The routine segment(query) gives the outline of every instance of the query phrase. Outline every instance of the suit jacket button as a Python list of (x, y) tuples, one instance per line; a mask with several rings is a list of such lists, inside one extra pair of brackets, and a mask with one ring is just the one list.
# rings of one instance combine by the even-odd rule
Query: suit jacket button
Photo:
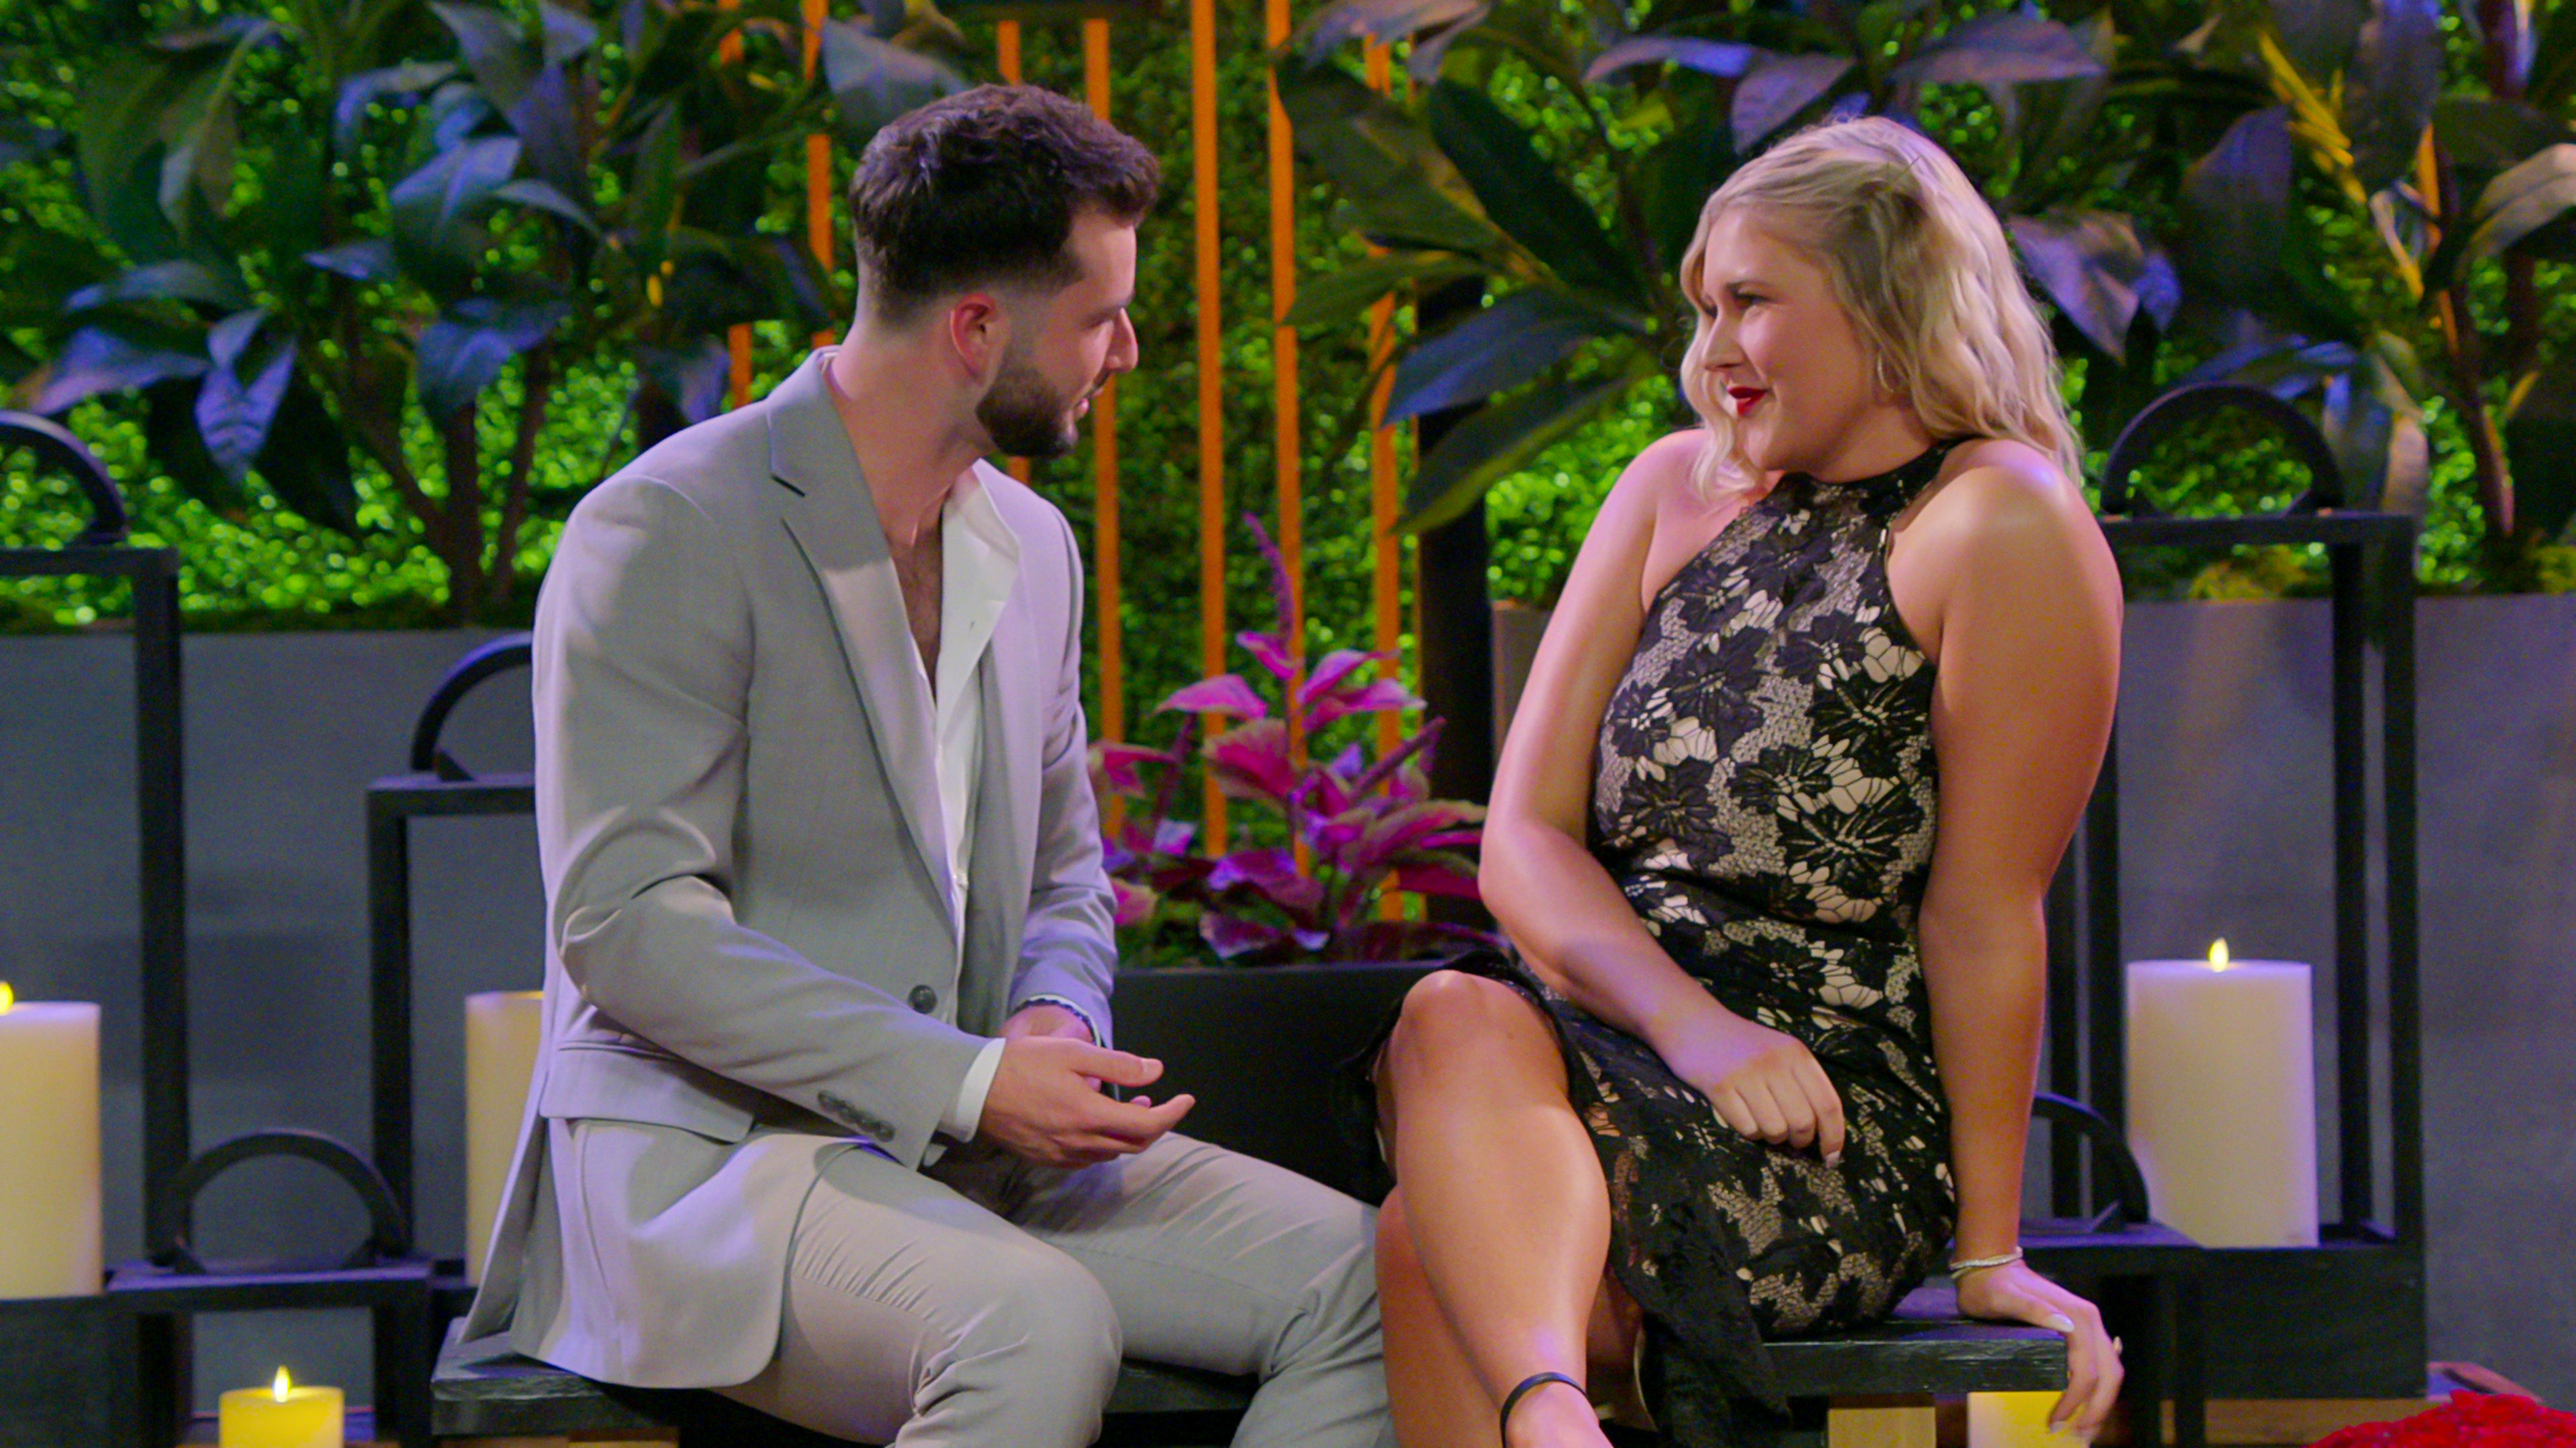
[(909, 1004), (918, 1012), (926, 1014), (936, 1010), (940, 998), (934, 988), (926, 984), (915, 986), (909, 996)]

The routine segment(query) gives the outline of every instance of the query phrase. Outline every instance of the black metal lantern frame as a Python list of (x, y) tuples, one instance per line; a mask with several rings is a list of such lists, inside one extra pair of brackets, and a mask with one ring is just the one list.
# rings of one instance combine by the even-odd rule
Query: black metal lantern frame
[[(2305, 416), (2269, 392), (2232, 383), (2177, 388), (2141, 411), (2112, 447), (2102, 487), (2102, 527), (2117, 557), (2156, 547), (2215, 552), (2241, 546), (2323, 544), (2329, 557), (2331, 596), (2331, 761), (2336, 923), (2331, 979), (2340, 1199), (2315, 1248), (2210, 1248), (2189, 1292), (2204, 1315), (2210, 1394), (2230, 1398), (2420, 1397), (2425, 1391), (2426, 1338), (2413, 607), (2417, 520), (2407, 515), (2343, 508), (2342, 479), (2329, 445)], [(2126, 1119), (2125, 998), (2121, 920), (2118, 747), (2115, 737), (2078, 838), (2050, 896), (2051, 999), (2046, 1065), (2051, 1089), (2086, 1100), (2114, 1122)], [(2155, 443), (2194, 422), (2228, 411), (2248, 412), (2279, 427), (2311, 472), (2311, 489), (2279, 516), (2160, 517), (2130, 491), (2130, 477)], [(2054, 1210), (2070, 1215), (2083, 1197), (2077, 1142), (2053, 1139), (2050, 1171)], [(2376, 793), (2380, 826), (2381, 948), (2373, 952), (2371, 806)], [(2374, 1129), (2389, 1131), (2391, 1190), (2376, 1191)], [(2374, 1071), (2371, 1022), (2376, 1009), (2388, 1024), (2387, 1068)], [(2369, 746), (2370, 655), (2377, 655), (2377, 778)]]

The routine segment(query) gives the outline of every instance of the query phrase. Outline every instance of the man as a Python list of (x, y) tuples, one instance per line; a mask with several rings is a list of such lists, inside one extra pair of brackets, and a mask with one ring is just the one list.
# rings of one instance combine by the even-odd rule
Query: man
[(1098, 388), (1134, 364), (1135, 230), (1159, 182), (1150, 153), (1073, 103), (1029, 87), (983, 87), (900, 118), (869, 145), (850, 190), (859, 255), (859, 314), (840, 348), (820, 350), (764, 401), (685, 431), (645, 453), (575, 510), (542, 593), (536, 626), (537, 812), (549, 910), (548, 1038), (518, 1165), (469, 1328), (588, 1377), (637, 1386), (708, 1386), (802, 1426), (861, 1441), (1036, 1448), (1090, 1442), (1123, 1354), (1265, 1378), (1238, 1444), (1388, 1444), (1367, 1209), (1302, 1178), (1171, 1133), (1191, 1099), (1117, 1101), (1098, 1086), (1150, 1087), (1160, 1064), (1110, 1049), (1113, 937), (1079, 702), (1080, 554), (1062, 515), (981, 457), (1063, 454)]

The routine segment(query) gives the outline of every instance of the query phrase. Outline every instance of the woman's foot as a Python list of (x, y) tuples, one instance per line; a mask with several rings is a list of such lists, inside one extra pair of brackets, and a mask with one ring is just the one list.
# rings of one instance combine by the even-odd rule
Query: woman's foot
[(1582, 1391), (1568, 1384), (1551, 1382), (1538, 1387), (1520, 1397), (1504, 1427), (1504, 1448), (1607, 1448), (1608, 1440), (1602, 1431), (1597, 1413)]

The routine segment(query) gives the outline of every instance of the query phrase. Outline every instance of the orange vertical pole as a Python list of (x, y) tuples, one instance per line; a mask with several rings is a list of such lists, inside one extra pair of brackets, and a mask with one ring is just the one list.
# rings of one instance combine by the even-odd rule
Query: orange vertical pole
[[(1274, 331), (1274, 439), (1279, 540), (1291, 603), (1288, 648), (1298, 667), (1289, 685), (1292, 691), (1303, 686), (1305, 637), (1303, 578), (1302, 461), (1300, 451), (1298, 337), (1285, 321), (1294, 302), (1296, 282), (1293, 136), (1274, 75), (1269, 78), (1268, 141)], [(1265, 0), (1265, 40), (1273, 48), (1285, 42), (1290, 32), (1290, 0)], [(1303, 763), (1306, 741), (1292, 709), (1289, 742), (1292, 760)]]
[[(1095, 398), (1092, 416), (1094, 471), (1094, 594), (1096, 602), (1099, 693), (1099, 736), (1111, 740), (1124, 739), (1125, 719), (1117, 434), (1117, 385), (1113, 377)], [(1082, 24), (1086, 99), (1095, 114), (1107, 120), (1111, 104), (1111, 34), (1108, 20), (1090, 17)]]
[[(1370, 365), (1377, 378), (1369, 402), (1371, 503), (1373, 648), (1380, 653), (1396, 657), (1401, 647), (1401, 572), (1404, 546), (1394, 530), (1399, 519), (1396, 431), (1384, 425), (1394, 376), (1387, 366), (1394, 344), (1394, 296), (1382, 297), (1371, 309), (1368, 351)], [(1376, 716), (1377, 749), (1382, 757), (1400, 746), (1405, 731), (1399, 714), (1390, 711)], [(1366, 52), (1366, 76), (1371, 87), (1383, 93), (1391, 84), (1389, 50), (1374, 44)], [(1381, 919), (1402, 919), (1405, 913), (1404, 895), (1390, 888), (1381, 892), (1377, 910)]]
[[(1222, 415), (1215, 25), (1215, 0), (1191, 0), (1192, 109), (1194, 141), (1193, 195), (1196, 247), (1197, 360), (1200, 461), (1200, 534), (1203, 673), (1211, 676), (1223, 672), (1226, 659)], [(1206, 785), (1203, 839), (1209, 854), (1222, 853), (1227, 840), (1225, 802), (1212, 777)], [(1223, 719), (1211, 715), (1202, 725), (1210, 735), (1223, 726)]]
[[(830, 141), (827, 135), (818, 131), (806, 137), (806, 184), (808, 249), (820, 268), (828, 274), (834, 262), (835, 244), (830, 197), (832, 168)], [(804, 0), (803, 74), (810, 79), (817, 71), (823, 27), (827, 17), (827, 0)], [(812, 339), (815, 346), (827, 345), (835, 339), (829, 330), (818, 330)]]
[[(997, 68), (1005, 83), (1015, 85), (1023, 82), (1021, 23), (1013, 19), (996, 22), (996, 52)], [(1005, 460), (1006, 471), (1014, 478), (1024, 483), (1030, 480), (1032, 472), (1030, 460), (1023, 457), (1010, 457)]]
[[(738, 408), (749, 403), (752, 378), (752, 327), (746, 323), (738, 323), (728, 329), (729, 375), (729, 406)], [(720, 43), (720, 58), (727, 63), (739, 64), (745, 57), (740, 32), (736, 30), (727, 34)], [(739, 9), (739, 0), (722, 0), (721, 9)]]

